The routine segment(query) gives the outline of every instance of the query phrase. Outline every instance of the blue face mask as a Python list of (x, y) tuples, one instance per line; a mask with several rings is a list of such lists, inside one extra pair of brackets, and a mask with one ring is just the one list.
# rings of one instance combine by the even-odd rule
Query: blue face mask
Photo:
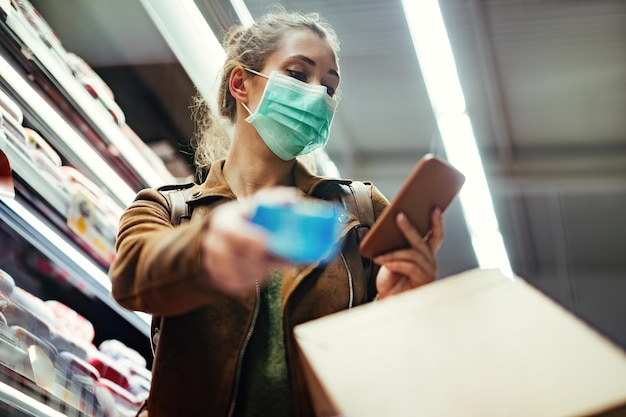
[(245, 70), (268, 79), (265, 89), (255, 112), (251, 112), (242, 102), (242, 104), (251, 115), (245, 120), (253, 125), (269, 149), (280, 158), (286, 161), (311, 152), (326, 145), (332, 120), (336, 106), (336, 100), (329, 96), (325, 86), (308, 84), (288, 76), (273, 71), (269, 77), (250, 69)]

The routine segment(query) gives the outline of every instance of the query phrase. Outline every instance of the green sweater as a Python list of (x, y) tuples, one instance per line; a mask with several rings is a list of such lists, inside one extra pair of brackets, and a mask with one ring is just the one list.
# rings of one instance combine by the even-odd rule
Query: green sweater
[(294, 414), (293, 409), (292, 396), (285, 354), (281, 300), (282, 275), (276, 271), (270, 278), (266, 287), (261, 290), (260, 309), (255, 328), (245, 354), (235, 415), (239, 417), (290, 417)]

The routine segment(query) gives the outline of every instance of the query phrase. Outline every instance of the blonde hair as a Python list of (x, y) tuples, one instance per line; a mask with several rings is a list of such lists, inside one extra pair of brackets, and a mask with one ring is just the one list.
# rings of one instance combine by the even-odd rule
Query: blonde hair
[(229, 127), (236, 120), (236, 102), (229, 91), (229, 81), (232, 70), (240, 66), (258, 71), (262, 69), (268, 57), (282, 46), (283, 39), (292, 30), (310, 30), (328, 42), (333, 50), (338, 61), (339, 43), (336, 33), (329, 24), (316, 13), (303, 14), (298, 12), (289, 12), (279, 6), (273, 11), (258, 19), (251, 27), (235, 26), (226, 33), (223, 42), (226, 58), (222, 71), (218, 91), (218, 105), (219, 115), (213, 114), (203, 97), (198, 93), (194, 96), (192, 107), (192, 117), (195, 123), (195, 134), (191, 141), (195, 152), (194, 161), (198, 172), (204, 170), (215, 160), (226, 156), (230, 143)]

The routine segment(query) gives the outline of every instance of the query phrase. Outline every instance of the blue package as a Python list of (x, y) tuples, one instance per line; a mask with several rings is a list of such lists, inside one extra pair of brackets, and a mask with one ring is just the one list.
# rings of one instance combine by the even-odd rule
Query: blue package
[(252, 222), (266, 229), (269, 233), (269, 250), (275, 255), (295, 263), (328, 262), (336, 256), (342, 244), (338, 240), (342, 227), (339, 218), (344, 212), (339, 204), (322, 201), (301, 200), (296, 203), (262, 203), (257, 205), (251, 218)]

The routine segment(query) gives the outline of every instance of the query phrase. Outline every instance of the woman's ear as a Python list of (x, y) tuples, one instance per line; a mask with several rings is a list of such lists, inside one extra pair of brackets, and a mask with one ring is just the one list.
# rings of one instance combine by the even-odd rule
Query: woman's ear
[(229, 89), (231, 94), (236, 101), (247, 103), (247, 96), (248, 98), (245, 82), (247, 78), (247, 74), (243, 67), (237, 65), (231, 72), (229, 80)]

